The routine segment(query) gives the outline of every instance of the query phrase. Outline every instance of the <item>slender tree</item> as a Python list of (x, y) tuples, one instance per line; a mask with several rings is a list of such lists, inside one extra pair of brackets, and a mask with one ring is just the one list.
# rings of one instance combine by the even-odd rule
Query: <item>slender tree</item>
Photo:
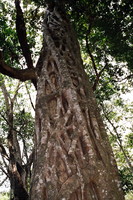
[[(28, 194), (28, 182), (30, 177), (30, 173), (32, 161), (33, 153), (29, 156), (29, 153), (27, 149), (27, 145), (24, 138), (27, 134), (28, 128), (26, 128), (26, 120), (24, 119), (25, 115), (24, 111), (20, 111), (21, 121), (21, 126), (19, 129), (19, 117), (15, 121), (14, 113), (16, 100), (18, 95), (18, 92), (20, 88), (20, 83), (19, 81), (14, 94), (12, 98), (6, 87), (4, 81), (2, 81), (1, 85), (0, 83), (0, 88), (3, 94), (5, 103), (5, 114), (1, 113), (0, 114), (1, 118), (5, 121), (7, 130), (7, 144), (6, 146), (0, 142), (0, 152), (2, 157), (3, 163), (3, 167), (1, 167), (1, 169), (10, 181), (10, 199), (19, 200), (28, 199), (29, 195)], [(21, 145), (23, 142), (23, 151), (20, 145), (20, 137), (21, 139)], [(16, 122), (17, 124), (17, 130), (15, 127)], [(25, 121), (25, 127), (23, 124)], [(0, 139), (2, 140), (2, 135)], [(23, 159), (23, 155), (24, 153), (24, 157)]]
[(6, 64), (1, 53), (0, 64), (0, 72), (14, 78), (17, 78), (23, 81), (31, 79), (37, 89), (36, 112), (35, 154), (30, 197), (31, 200), (105, 200), (123, 200), (124, 198), (119, 179), (116, 164), (113, 155), (96, 102), (91, 86), (88, 82), (87, 76), (84, 70), (77, 38), (65, 12), (63, 1), (48, 1), (43, 24), (43, 47), (35, 69), (32, 64), (30, 53), (26, 38), (26, 33), (19, 0), (16, 0), (17, 19), (16, 24), (18, 37), (28, 68), (23, 70), (15, 69)]

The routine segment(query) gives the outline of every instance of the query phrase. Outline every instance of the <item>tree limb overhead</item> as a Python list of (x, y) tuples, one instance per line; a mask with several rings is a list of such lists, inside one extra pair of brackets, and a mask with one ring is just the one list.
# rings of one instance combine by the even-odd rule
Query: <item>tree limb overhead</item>
[(22, 10), (20, 6), (20, 2), (19, 0), (15, 0), (16, 12), (16, 29), (18, 37), (20, 44), (23, 54), (23, 55), (25, 58), (28, 68), (33, 68), (33, 61), (32, 61), (30, 49), (27, 41), (26, 29), (24, 19)]
[(28, 69), (30, 68), (24, 69), (16, 69), (11, 67), (4, 62), (3, 56), (1, 50), (0, 53), (0, 71), (1, 73), (10, 77), (18, 79), (22, 81), (30, 80), (34, 80), (36, 79), (35, 70), (34, 68)]

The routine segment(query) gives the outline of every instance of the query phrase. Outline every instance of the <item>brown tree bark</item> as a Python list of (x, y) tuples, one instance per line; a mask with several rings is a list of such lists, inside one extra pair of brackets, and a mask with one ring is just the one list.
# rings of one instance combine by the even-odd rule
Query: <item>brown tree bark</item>
[(79, 45), (74, 32), (67, 18), (62, 10), (52, 5), (46, 11), (44, 22), (44, 42), (41, 57), (38, 66), (38, 83), (37, 90), (36, 113), (35, 158), (30, 200), (123, 200), (124, 198), (121, 188), (116, 165), (112, 151), (105, 131), (103, 123), (100, 117), (96, 101), (86, 75), (83, 68)]

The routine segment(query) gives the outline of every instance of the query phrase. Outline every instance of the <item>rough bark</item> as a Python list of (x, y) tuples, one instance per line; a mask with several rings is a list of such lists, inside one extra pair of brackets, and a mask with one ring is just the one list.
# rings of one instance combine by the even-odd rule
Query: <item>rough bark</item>
[(36, 114), (35, 158), (34, 169), (31, 191), (31, 200), (116, 200), (122, 200), (124, 199), (117, 172), (117, 168), (111, 148), (109, 144), (102, 120), (101, 120), (94, 96), (91, 87), (88, 83), (87, 77), (84, 71), (80, 53), (79, 44), (68, 20), (62, 11), (55, 7), (51, 8), (45, 13), (44, 26), (44, 46), (42, 54), (43, 56), (43, 66), (38, 68), (38, 84), (37, 91)]

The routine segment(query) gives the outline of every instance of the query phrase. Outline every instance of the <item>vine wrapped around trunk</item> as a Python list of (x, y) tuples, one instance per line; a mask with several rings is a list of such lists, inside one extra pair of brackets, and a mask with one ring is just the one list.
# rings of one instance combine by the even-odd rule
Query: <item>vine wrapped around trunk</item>
[(41, 61), (38, 65), (37, 73), (38, 77), (36, 112), (36, 125), (35, 148), (36, 150), (30, 200), (115, 200), (124, 200), (123, 193), (122, 193), (113, 154), (110, 146), (107, 137), (96, 103), (91, 87), (88, 83), (87, 76), (84, 71), (81, 57), (79, 45), (77, 41), (76, 36), (67, 18), (62, 10), (54, 6), (50, 6), (46, 12), (43, 26), (44, 30), (44, 41), (41, 59)]

